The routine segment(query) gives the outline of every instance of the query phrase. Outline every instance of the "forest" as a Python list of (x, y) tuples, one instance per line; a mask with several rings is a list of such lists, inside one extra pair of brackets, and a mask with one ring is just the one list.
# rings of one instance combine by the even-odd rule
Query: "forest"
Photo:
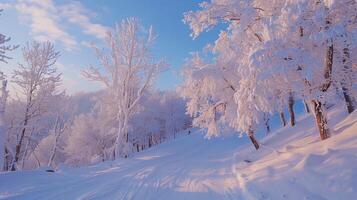
[[(22, 43), (0, 28), (0, 82), (0, 182), (8, 180), (6, 176), (15, 176), (23, 171), (45, 170), (56, 173), (68, 167), (76, 170), (89, 166), (113, 166), (117, 162), (136, 170), (134, 162), (148, 153), (154, 160), (156, 151), (165, 156), (166, 150), (181, 162), (189, 160), (184, 152), (190, 152), (202, 163), (210, 161), (209, 152), (225, 152), (223, 156), (233, 156), (227, 149), (230, 143), (220, 143), (222, 139), (242, 141), (232, 144), (232, 148), (238, 148), (244, 163), (259, 166), (257, 161), (267, 159), (268, 151), (274, 155), (286, 151), (299, 144), (306, 155), (327, 148), (326, 161), (330, 149), (347, 152), (338, 154), (343, 157), (352, 154), (341, 164), (331, 164), (327, 174), (337, 174), (338, 168), (351, 169), (349, 182), (335, 190), (343, 196), (333, 196), (331, 199), (349, 199), (357, 194), (356, 181), (357, 147), (356, 107), (357, 103), (357, 2), (352, 0), (211, 0), (206, 2), (194, 3), (195, 7), (180, 13), (182, 24), (186, 27), (190, 43), (204, 43), (201, 47), (187, 53), (174, 76), (180, 76), (180, 82), (174, 87), (163, 90), (157, 87), (158, 80), (169, 71), (173, 71), (173, 64), (158, 50), (162, 33), (136, 16), (121, 18), (107, 28), (100, 41), (90, 42), (87, 47), (94, 62), (80, 68), (75, 76), (101, 88), (92, 91), (68, 92), (68, 78), (62, 72), (62, 59), (66, 58), (66, 50), (56, 40), (38, 39), (29, 39)], [(32, 16), (41, 15), (39, 8), (46, 10), (45, 4), (52, 5), (56, 12), (70, 15), (76, 12), (72, 6), (57, 7), (54, 1), (33, 0), (4, 3), (0, 3), (0, 22), (13, 9), (20, 11), (25, 9)], [(0, 198), (37, 199), (29, 196), (5, 196), (13, 190), (0, 186)], [(158, 193), (153, 192), (153, 196), (121, 196), (117, 199), (159, 199)], [(71, 17), (67, 20), (79, 24), (90, 23), (88, 16)], [(268, 199), (270, 193), (261, 192), (260, 196), (242, 196), (237, 199)], [(183, 196), (177, 199), (226, 199), (226, 197)], [(316, 189), (316, 193), (323, 196), (310, 196), (305, 199), (330, 199), (323, 195), (326, 189)], [(321, 167), (325, 161), (312, 160), (307, 165)], [(115, 197), (89, 196), (83, 199), (116, 199)], [(279, 199), (304, 199), (298, 195), (288, 197), (280, 194)], [(151, 165), (149, 161), (138, 165), (138, 170)], [(93, 24), (90, 30), (99, 29), (103, 25)], [(85, 2), (77, 2), (74, 6), (83, 6)], [(336, 178), (336, 182), (342, 183), (344, 179)], [(189, 142), (197, 141), (197, 148)], [(171, 161), (162, 160), (161, 166)], [(175, 153), (171, 152), (170, 146), (175, 147)], [(68, 196), (68, 200), (81, 197)], [(170, 46), (173, 52), (179, 47)], [(268, 167), (278, 166), (271, 162)], [(347, 124), (343, 131), (341, 123)], [(237, 176), (239, 182), (245, 177)], [(84, 56), (75, 59), (87, 60)], [(37, 184), (35, 179), (28, 183)], [(279, 186), (274, 185), (275, 193)], [(196, 135), (203, 135), (199, 140)], [(124, 183), (124, 178), (117, 181)], [(46, 199), (45, 195), (37, 198)], [(139, 190), (132, 193), (141, 194)]]

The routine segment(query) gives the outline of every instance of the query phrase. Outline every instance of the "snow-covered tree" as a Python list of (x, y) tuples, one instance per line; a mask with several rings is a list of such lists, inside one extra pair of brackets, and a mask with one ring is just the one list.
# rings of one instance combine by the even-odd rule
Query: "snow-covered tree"
[(343, 0), (339, 1), (335, 1), (330, 7), (331, 29), (333, 29), (335, 55), (334, 62), (334, 67), (332, 75), (332, 79), (335, 83), (335, 84), (340, 86), (346, 103), (347, 110), (350, 114), (355, 110), (357, 106), (355, 96), (353, 90), (353, 84), (357, 82), (356, 73), (353, 69), (353, 56), (357, 57), (352, 54), (354, 46), (356, 46), (356, 40), (355, 36), (357, 32), (357, 1), (352, 1)]
[[(151, 147), (162, 142), (173, 139), (182, 131), (190, 127), (191, 118), (185, 114), (185, 108), (186, 102), (175, 92), (166, 91), (160, 92), (153, 90), (148, 90), (141, 99), (137, 111), (133, 115), (128, 123), (129, 143), (132, 144), (129, 153), (138, 152)], [(60, 139), (65, 141), (64, 151), (66, 163), (77, 166), (106, 161), (112, 158), (112, 149), (117, 133), (116, 127), (117, 123), (114, 117), (115, 113), (110, 106), (102, 106), (102, 98), (106, 96), (102, 91), (96, 94), (98, 103), (94, 107), (90, 108), (92, 111), (80, 114), (75, 117), (72, 122), (68, 119), (67, 127)], [(43, 157), (39, 152), (37, 157)], [(47, 152), (45, 158), (49, 157)], [(51, 140), (55, 139), (51, 135)]]
[[(353, 80), (351, 71), (351, 67), (346, 67), (347, 63), (345, 58), (345, 63), (339, 66), (336, 57), (338, 38), (344, 34), (339, 33), (344, 29), (339, 26), (343, 23), (337, 22), (340, 18), (335, 13), (341, 10), (338, 2), (318, 1), (303, 1), (299, 2), (288, 2), (282, 9), (281, 15), (276, 18), (272, 31), (273, 38), (265, 43), (263, 49), (258, 53), (259, 61), (262, 66), (268, 66), (272, 84), (276, 86), (277, 77), (273, 74), (283, 74), (282, 78), (287, 79), (287, 85), (293, 90), (295, 95), (299, 96), (305, 102), (311, 102), (312, 106), (320, 133), (321, 139), (325, 139), (329, 137), (328, 127), (324, 109), (324, 105), (327, 100), (332, 101), (335, 91), (331, 86), (343, 83), (346, 87), (342, 86), (346, 102), (353, 102), (352, 89)], [(355, 3), (351, 2), (344, 2), (343, 5), (355, 9)], [(346, 11), (348, 17), (354, 11)], [(352, 106), (347, 106), (351, 112)], [(353, 103), (347, 103), (347, 105), (353, 105)], [(349, 68), (349, 72), (345, 71)]]
[[(216, 97), (204, 116), (201, 114), (197, 119), (203, 117), (204, 121), (211, 118), (209, 127), (216, 132), (218, 132), (214, 123), (217, 119), (217, 108), (223, 109), (225, 114), (234, 111), (236, 112), (223, 118), (232, 127), (242, 133), (247, 133), (256, 148), (259, 148), (258, 143), (254, 137), (254, 133), (257, 126), (262, 120), (265, 112), (270, 112), (267, 102), (267, 94), (258, 86), (261, 84), (258, 75), (261, 70), (250, 59), (251, 55), (261, 47), (266, 38), (266, 26), (264, 25), (265, 17), (268, 15), (262, 6), (255, 6), (255, 2), (251, 1), (224, 1), (216, 0), (209, 3), (205, 2), (200, 4), (201, 10), (194, 12), (189, 12), (185, 14), (185, 22), (189, 24), (193, 32), (193, 36), (197, 37), (201, 32), (214, 26), (221, 22), (225, 22), (229, 23), (227, 30), (221, 32), (213, 48), (213, 53), (218, 54), (214, 64), (210, 66), (213, 73), (206, 73), (205, 77), (212, 77), (212, 74), (216, 76), (222, 76), (211, 78), (220, 82), (210, 80), (209, 82), (202, 84), (203, 89), (213, 84), (218, 89), (214, 93)], [(230, 88), (229, 95), (221, 95), (217, 96), (223, 88)], [(196, 80), (205, 79), (201, 77)], [(191, 84), (188, 77), (188, 84)], [(227, 107), (229, 101), (230, 108)]]
[(29, 43), (23, 48), (23, 56), (26, 64), (19, 64), (18, 68), (14, 72), (13, 81), (21, 92), (20, 96), (24, 101), (23, 115), (21, 123), (19, 133), (16, 134), (18, 139), (16, 141), (13, 160), (11, 166), (11, 170), (15, 170), (21, 167), (19, 164), (21, 157), (23, 164), (27, 156), (28, 147), (30, 144), (34, 132), (38, 131), (36, 124), (40, 118), (47, 110), (46, 105), (50, 105), (54, 99), (53, 97), (58, 94), (57, 87), (61, 80), (61, 75), (57, 71), (55, 64), (59, 56), (59, 52), (55, 51), (53, 44), (49, 42), (42, 43), (35, 42)]
[(70, 128), (67, 139), (67, 143), (65, 147), (65, 153), (67, 154), (67, 158), (66, 162), (72, 165), (82, 165), (107, 160), (110, 155), (109, 151), (112, 144), (111, 139), (115, 133), (110, 131), (106, 132), (101, 128), (104, 128), (97, 123), (101, 121), (98, 121), (93, 115), (87, 114), (81, 114), (74, 119), (73, 124)]
[[(18, 48), (18, 45), (11, 45), (7, 44), (11, 39), (11, 38), (4, 35), (5, 34), (0, 33), (0, 63), (2, 62), (7, 63), (7, 60), (12, 58), (6, 54), (6, 53), (15, 49)], [(3, 10), (1, 8), (0, 10), (0, 15)]]
[(138, 151), (154, 145), (168, 140), (175, 139), (179, 132), (189, 128), (191, 119), (186, 113), (186, 108), (185, 110), (186, 103), (177, 93), (172, 91), (158, 92), (152, 91), (142, 99), (141, 104), (140, 112), (137, 113), (130, 122), (130, 129), (131, 135), (130, 139), (136, 148), (135, 150)]
[(207, 137), (216, 136), (223, 132), (223, 129), (228, 126), (234, 128), (242, 133), (246, 132), (257, 150), (259, 145), (254, 135), (255, 126), (258, 121), (262, 119), (263, 113), (253, 108), (249, 100), (257, 100), (254, 96), (253, 89), (248, 87), (248, 81), (235, 70), (238, 63), (235, 55), (237, 48), (233, 47), (226, 37), (226, 33), (221, 33), (220, 38), (216, 43), (216, 46), (213, 51), (218, 54), (217, 58), (214, 63), (208, 63), (202, 60), (199, 54), (194, 54), (191, 60), (185, 65), (184, 74), (186, 78), (184, 83), (181, 87), (181, 92), (182, 96), (188, 99), (187, 108), (188, 113), (194, 118), (192, 125), (207, 129)]
[(113, 148), (113, 158), (120, 156), (127, 156), (132, 146), (129, 142), (128, 127), (128, 123), (135, 112), (139, 102), (145, 92), (153, 81), (158, 72), (163, 68), (164, 62), (155, 60), (150, 51), (155, 38), (152, 27), (146, 30), (141, 26), (138, 19), (133, 18), (129, 18), (116, 25), (115, 30), (107, 34), (106, 43), (110, 53), (108, 54), (98, 48), (95, 48), (98, 59), (101, 65), (100, 68), (91, 67), (83, 71), (83, 75), (88, 79), (102, 83), (105, 87), (107, 95), (102, 104), (110, 107), (115, 113), (116, 127), (117, 131)]
[(4, 163), (5, 153), (5, 146), (6, 144), (5, 139), (6, 131), (5, 116), (6, 104), (8, 96), (7, 85), (7, 81), (3, 73), (1, 71), (0, 74), (0, 82), (2, 83), (1, 87), (0, 106), (0, 164)]
[(196, 52), (189, 61), (185, 64), (184, 71), (185, 81), (181, 87), (180, 90), (181, 95), (188, 100), (187, 105), (187, 111), (190, 116), (193, 117), (193, 126), (195, 126), (207, 129), (207, 136), (209, 137), (218, 135), (221, 131), (219, 127), (230, 124), (230, 120), (236, 117), (235, 112), (230, 112), (236, 109), (236, 105), (233, 100), (233, 96), (236, 89), (235, 83), (236, 79), (230, 79), (232, 74), (228, 73), (232, 71), (225, 71), (225, 67), (217, 68), (214, 65), (207, 62)]
[[(7, 87), (7, 80), (5, 75), (0, 69), (1, 94), (0, 97), (0, 164), (4, 163), (3, 162), (5, 150), (5, 136), (6, 132), (5, 117), (5, 113), (8, 94)], [(7, 63), (7, 59), (12, 59), (6, 53), (15, 49), (19, 47), (16, 45), (10, 45), (6, 44), (11, 40), (11, 38), (6, 36), (1, 33), (0, 34), (0, 63)], [(0, 10), (0, 15), (3, 10), (1, 8)]]
[(35, 167), (45, 166), (53, 168), (57, 167), (59, 163), (63, 163), (65, 160), (65, 154), (64, 149), (68, 135), (69, 131), (67, 131), (74, 117), (74, 109), (72, 99), (64, 93), (62, 93), (53, 97), (57, 98), (50, 101), (52, 105), (46, 106), (46, 112), (41, 116), (39, 122), (35, 125), (42, 127), (39, 135), (36, 135), (33, 147), (30, 153), (27, 158), (26, 167), (28, 169), (37, 168)]
[[(260, 113), (269, 113), (278, 112), (282, 114), (286, 105), (291, 116), (291, 125), (295, 125), (295, 114), (293, 109), (295, 98), (311, 103), (315, 116), (321, 139), (329, 138), (329, 133), (324, 108), (325, 103), (332, 100), (335, 92), (330, 85), (341, 85), (349, 112), (353, 111), (353, 95), (352, 86), (354, 82), (351, 54), (349, 52), (352, 47), (346, 48), (355, 34), (356, 18), (356, 3), (352, 1), (292, 1), (278, 0), (274, 1), (254, 0), (241, 1), (237, 0), (213, 0), (199, 4), (201, 9), (197, 11), (191, 11), (185, 14), (185, 22), (190, 25), (194, 37), (198, 36), (201, 32), (213, 28), (221, 22), (228, 24), (226, 30), (221, 33), (214, 46), (225, 45), (221, 50), (221, 55), (230, 54), (232, 47), (237, 49), (232, 57), (240, 61), (234, 64), (236, 72), (234, 70), (230, 71), (237, 83), (234, 99), (237, 106), (236, 122), (229, 124), (239, 131), (250, 132), (257, 125), (262, 122)], [(335, 57), (337, 51), (341, 52), (341, 63), (339, 69)], [(337, 50), (338, 37), (345, 38), (340, 41), (341, 50)], [(215, 59), (218, 64), (216, 71), (221, 64), (219, 56)], [(214, 119), (212, 114), (204, 117)], [(221, 97), (214, 101), (225, 100)], [(285, 125), (285, 116), (281, 115)], [(223, 38), (229, 42), (222, 43)], [(186, 83), (191, 81), (189, 76)], [(212, 75), (204, 75), (208, 78)]]

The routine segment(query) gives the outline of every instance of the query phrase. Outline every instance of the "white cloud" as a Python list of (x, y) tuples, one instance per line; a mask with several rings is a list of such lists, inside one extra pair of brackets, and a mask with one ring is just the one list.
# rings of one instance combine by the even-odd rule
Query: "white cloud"
[(86, 41), (82, 41), (81, 44), (82, 45), (85, 47), (89, 48), (93, 48), (93, 44), (90, 42)]
[[(29, 32), (32, 39), (40, 41), (51, 41), (57, 44), (62, 44), (66, 50), (78, 50), (82, 47), (90, 47), (92, 46), (90, 42), (93, 39), (102, 39), (106, 36), (106, 32), (110, 29), (98, 23), (94, 23), (92, 18), (97, 17), (95, 13), (88, 10), (82, 4), (70, 2), (65, 4), (60, 1), (46, 0), (10, 0), (5, 3), (1, 2), (0, 5), (0, 9), (13, 9), (19, 17), (21, 22), (27, 27), (29, 27)], [(74, 65), (68, 64), (72, 62), (63, 56), (59, 59), (65, 63), (57, 62), (58, 72), (62, 73), (63, 83), (61, 87), (71, 94), (82, 90), (89, 91), (96, 90), (100, 88), (97, 84), (87, 81), (80, 77), (81, 65), (79, 64)], [(9, 67), (8, 74), (14, 69)], [(75, 55), (83, 52), (71, 52)], [(83, 38), (84, 34), (93, 37), (87, 37)]]
[(83, 5), (78, 2), (61, 5), (57, 5), (51, 0), (18, 0), (17, 2), (10, 4), (0, 3), (0, 7), (8, 8), (11, 7), (16, 9), (21, 15), (23, 22), (29, 25), (32, 38), (39, 41), (46, 41), (59, 42), (63, 44), (67, 50), (72, 50), (78, 48), (78, 43), (73, 35), (68, 32), (65, 28), (65, 23), (70, 23), (80, 27), (82, 32), (85, 34), (96, 37), (98, 39), (104, 39), (109, 28), (97, 23), (93, 23), (90, 18), (96, 14), (86, 9)]
[(60, 42), (64, 44), (67, 49), (72, 49), (76, 47), (77, 43), (75, 39), (67, 32), (60, 26), (60, 18), (57, 14), (59, 13), (54, 4), (51, 0), (32, 0), (30, 1), (20, 1), (16, 3), (14, 7), (17, 11), (23, 15), (22, 19), (26, 22), (28, 22), (30, 26), (31, 30), (31, 34), (35, 40), (44, 41), (48, 40), (54, 42)]
[(100, 24), (91, 22), (91, 21), (89, 17), (90, 16), (95, 14), (86, 9), (83, 5), (78, 2), (74, 3), (73, 3), (65, 5), (61, 7), (63, 14), (68, 20), (70, 22), (77, 25), (82, 28), (83, 32), (89, 35), (95, 36), (99, 39), (104, 39), (109, 29), (109, 28), (106, 27)]
[(0, 3), (0, 11), (2, 9), (6, 9), (11, 8), (11, 4), (7, 3)]

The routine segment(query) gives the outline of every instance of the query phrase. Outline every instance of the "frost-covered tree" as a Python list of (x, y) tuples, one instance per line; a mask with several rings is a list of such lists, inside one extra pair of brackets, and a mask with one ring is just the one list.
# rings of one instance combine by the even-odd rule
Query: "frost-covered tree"
[[(5, 117), (5, 113), (8, 94), (7, 87), (7, 80), (5, 74), (0, 70), (1, 93), (0, 98), (0, 164), (2, 164), (5, 156), (4, 154), (5, 152), (5, 136), (6, 132)], [(6, 36), (1, 33), (0, 34), (0, 64), (3, 63), (7, 63), (7, 59), (12, 59), (6, 53), (15, 49), (19, 47), (16, 45), (10, 45), (6, 44), (11, 40), (11, 38)], [(1, 8), (0, 10), (0, 15), (3, 10)]]
[[(251, 108), (251, 103), (243, 93), (247, 95), (254, 95), (250, 89), (246, 87), (242, 87), (244, 79), (236, 69), (238, 59), (235, 56), (238, 49), (231, 45), (227, 37), (226, 33), (221, 33), (220, 38), (217, 42), (213, 52), (218, 54), (217, 58), (213, 64), (203, 60), (198, 54), (193, 54), (193, 57), (186, 64), (184, 71), (185, 81), (180, 90), (183, 97), (188, 98), (187, 109), (188, 113), (193, 117), (193, 125), (207, 129), (207, 137), (220, 135), (226, 126), (234, 128), (242, 133), (246, 132), (257, 150), (259, 145), (254, 135), (255, 126), (256, 124), (253, 118), (257, 118), (261, 119), (262, 113), (256, 110), (249, 110)], [(240, 113), (244, 109), (253, 115), (248, 116)], [(240, 98), (245, 98), (244, 101), (240, 101)], [(240, 96), (237, 95), (239, 92)]]
[(229, 125), (229, 121), (224, 120), (229, 117), (224, 115), (230, 115), (235, 116), (235, 112), (224, 112), (226, 111), (233, 110), (237, 107), (233, 101), (233, 97), (235, 86), (225, 77), (223, 78), (224, 74), (213, 65), (203, 60), (199, 54), (195, 53), (189, 61), (185, 64), (184, 71), (185, 80), (180, 89), (181, 95), (188, 100), (187, 105), (187, 111), (190, 116), (193, 117), (193, 126), (195, 126), (208, 129), (207, 130), (208, 137), (215, 136), (220, 133), (219, 127), (223, 125)]
[(68, 135), (65, 148), (65, 153), (67, 156), (66, 162), (72, 165), (80, 165), (89, 164), (95, 162), (107, 160), (110, 155), (109, 152), (112, 143), (110, 138), (112, 138), (113, 132), (104, 132), (103, 127), (98, 124), (102, 121), (98, 121), (93, 115), (87, 114), (81, 114), (74, 119), (73, 124), (69, 129)]
[[(220, 80), (220, 82), (209, 81), (207, 86), (204, 82), (202, 88), (208, 87), (213, 84), (217, 89), (218, 95), (223, 88), (230, 88), (229, 95), (221, 95), (212, 102), (216, 102), (207, 110), (206, 115), (201, 115), (197, 119), (203, 117), (204, 121), (211, 118), (209, 127), (216, 132), (217, 131), (214, 125), (218, 115), (216, 113), (218, 106), (223, 105), (224, 113), (236, 111), (223, 118), (232, 127), (242, 133), (247, 133), (257, 150), (259, 146), (254, 136), (255, 130), (257, 126), (262, 120), (265, 112), (270, 112), (266, 102), (267, 94), (258, 86), (261, 84), (258, 76), (261, 69), (257, 68), (254, 62), (250, 62), (250, 56), (261, 47), (266, 38), (266, 27), (264, 23), (265, 17), (269, 15), (264, 9), (263, 5), (257, 5), (252, 1), (224, 1), (216, 0), (209, 3), (205, 2), (200, 4), (201, 10), (194, 12), (189, 12), (185, 14), (185, 22), (189, 24), (193, 32), (193, 36), (197, 37), (201, 32), (214, 26), (221, 22), (227, 22), (229, 25), (226, 31), (221, 32), (213, 48), (213, 53), (218, 54), (214, 64), (210, 67), (213, 73), (208, 73), (203, 76), (210, 77), (214, 74), (220, 76), (223, 71), (224, 76), (213, 78), (215, 80)], [(230, 102), (231, 106), (228, 110), (226, 102)], [(273, 2), (270, 6), (274, 6)], [(201, 77), (197, 80), (205, 78)]]
[[(197, 11), (192, 11), (185, 14), (185, 22), (189, 24), (195, 38), (203, 31), (214, 27), (221, 22), (228, 24), (224, 36), (229, 43), (222, 50), (223, 54), (230, 54), (230, 45), (237, 49), (233, 56), (240, 62), (235, 64), (236, 71), (235, 78), (238, 82), (234, 96), (237, 107), (236, 123), (230, 124), (239, 131), (249, 132), (249, 127), (253, 127), (261, 122), (260, 112), (267, 113), (277, 112), (283, 113), (283, 107), (288, 106), (291, 117), (291, 125), (295, 125), (295, 115), (293, 109), (295, 97), (310, 103), (313, 109), (321, 139), (325, 139), (329, 137), (328, 127), (324, 109), (325, 102), (333, 100), (335, 92), (330, 85), (341, 85), (349, 112), (354, 109), (352, 86), (354, 82), (351, 54), (348, 53), (352, 47), (345, 49), (346, 45), (354, 42), (345, 35), (355, 36), (356, 16), (356, 3), (352, 1), (292, 1), (278, 0), (274, 1), (254, 0), (241, 1), (237, 0), (213, 0), (199, 4), (201, 9)], [(341, 52), (341, 63), (339, 68), (336, 59), (336, 52)], [(216, 48), (222, 38), (222, 32), (215, 44)], [(342, 48), (337, 48), (339, 37), (343, 38), (340, 43)], [(284, 123), (285, 125), (285, 118), (282, 114)]]
[[(77, 113), (75, 117), (67, 120), (66, 128), (60, 137), (59, 144), (59, 153), (53, 165), (54, 166), (58, 165), (58, 162), (64, 161), (71, 165), (77, 166), (106, 161), (112, 158), (112, 149), (115, 139), (117, 133), (115, 115), (115, 111), (109, 106), (103, 106), (103, 100), (107, 94), (103, 91), (91, 94), (92, 98), (96, 99), (97, 103), (88, 107), (89, 111)], [(168, 140), (175, 138), (176, 134), (185, 129), (190, 127), (190, 117), (185, 114), (185, 101), (174, 92), (159, 92), (152, 90), (148, 90), (141, 99), (137, 110), (128, 123), (129, 142), (132, 146), (129, 153), (133, 152), (137, 152)], [(38, 146), (41, 147), (36, 154), (39, 158), (42, 166), (43, 164), (42, 160), (48, 160), (50, 153), (45, 151), (54, 140), (54, 135), (50, 134), (48, 137), (44, 138)], [(81, 103), (77, 101), (78, 96), (70, 99), (70, 105)], [(82, 94), (81, 96), (87, 98), (91, 95)]]
[(46, 166), (52, 168), (56, 168), (60, 162), (61, 163), (65, 161), (65, 154), (64, 149), (66, 141), (69, 132), (67, 130), (74, 117), (74, 110), (72, 99), (63, 92), (63, 93), (53, 96), (57, 99), (52, 99), (49, 106), (45, 105), (47, 107), (46, 112), (41, 116), (39, 121), (36, 125), (43, 127), (36, 139), (34, 146), (27, 158), (26, 168), (30, 169), (42, 166)]
[(131, 137), (130, 139), (136, 148), (136, 151), (147, 148), (159, 143), (176, 138), (180, 131), (182, 131), (190, 127), (191, 122), (191, 118), (185, 114), (186, 110), (186, 103), (177, 93), (172, 91), (162, 92), (158, 92), (152, 91), (142, 99), (141, 104), (140, 112), (137, 113), (130, 122), (130, 127)]
[(333, 29), (335, 55), (334, 70), (333, 68), (332, 79), (336, 85), (339, 85), (341, 89), (346, 103), (347, 110), (350, 114), (355, 110), (357, 106), (355, 96), (353, 89), (353, 84), (357, 82), (356, 76), (356, 72), (353, 68), (353, 64), (354, 62), (352, 57), (357, 57), (352, 53), (356, 44), (357, 22), (357, 1), (340, 0), (342, 1), (336, 1), (331, 5), (329, 9), (331, 17), (330, 18), (331, 23), (330, 28)]
[[(5, 34), (0, 33), (0, 63), (2, 62), (7, 63), (7, 60), (12, 58), (6, 54), (6, 53), (15, 49), (18, 48), (18, 45), (11, 45), (7, 44), (11, 39), (11, 38), (4, 35)], [(1, 8), (0, 10), (0, 15), (3, 10)]]
[(156, 61), (152, 55), (150, 50), (155, 38), (151, 26), (147, 31), (141, 26), (138, 19), (133, 18), (129, 18), (116, 25), (115, 30), (107, 34), (106, 43), (109, 50), (109, 54), (97, 48), (95, 48), (98, 59), (101, 65), (100, 68), (91, 67), (83, 71), (83, 75), (88, 79), (102, 83), (105, 87), (107, 97), (103, 103), (115, 112), (116, 127), (117, 131), (113, 148), (113, 158), (120, 156), (127, 156), (133, 145), (129, 143), (128, 126), (129, 122), (136, 110), (139, 102), (145, 92), (153, 81), (155, 77), (165, 64), (161, 61)]
[(19, 163), (21, 158), (23, 163), (27, 156), (28, 146), (30, 145), (33, 134), (38, 127), (35, 125), (38, 121), (40, 116), (42, 116), (47, 110), (45, 105), (50, 105), (54, 99), (53, 96), (57, 95), (57, 87), (61, 80), (61, 75), (57, 71), (55, 64), (59, 56), (59, 52), (55, 51), (53, 44), (49, 42), (42, 43), (34, 42), (32, 43), (28, 43), (23, 49), (23, 55), (25, 64), (19, 64), (18, 68), (14, 72), (13, 80), (20, 92), (20, 97), (25, 101), (24, 105), (20, 130), (16, 135), (17, 138), (14, 153), (13, 160), (11, 166), (11, 170), (15, 170), (20, 168)]
[(4, 160), (2, 160), (6, 157), (5, 152), (6, 154), (5, 147), (6, 149), (5, 139), (6, 131), (5, 116), (6, 104), (8, 96), (7, 85), (7, 81), (3, 73), (1, 71), (0, 74), (0, 80), (2, 84), (1, 86), (0, 107), (0, 164), (4, 163)]
[[(343, 83), (350, 86), (343, 89), (346, 102), (352, 102), (353, 96), (349, 95), (352, 88), (351, 70), (346, 73), (346, 68), (352, 69), (349, 67), (339, 67), (336, 57), (338, 38), (344, 34), (339, 33), (344, 28), (341, 28), (342, 23), (336, 22), (340, 19), (335, 13), (341, 10), (337, 2), (319, 1), (303, 1), (299, 2), (289, 2), (282, 8), (282, 12), (273, 24), (275, 28), (271, 30), (277, 35), (265, 43), (263, 49), (259, 54), (259, 61), (261, 65), (269, 67), (270, 77), (274, 77), (272, 83), (276, 82), (277, 77), (273, 74), (282, 74), (289, 86), (294, 92), (298, 96), (306, 102), (311, 102), (314, 112), (321, 139), (325, 139), (329, 137), (328, 127), (324, 109), (324, 105), (327, 100), (332, 101), (335, 92), (331, 86)], [(351, 8), (355, 7), (352, 2), (344, 2), (343, 5)], [(348, 15), (355, 12), (351, 11), (345, 11)], [(353, 105), (353, 103), (347, 103), (347, 105)], [(347, 62), (346, 63), (342, 66), (346, 66)]]
[[(175, 92), (159, 92), (151, 90), (145, 92), (144, 96), (141, 98), (139, 106), (128, 123), (129, 143), (132, 145), (129, 153), (138, 152), (151, 147), (162, 142), (173, 139), (182, 131), (190, 127), (191, 118), (185, 114), (185, 108), (186, 102)], [(98, 103), (93, 107), (91, 112), (83, 113), (76, 116), (73, 121), (69, 123), (66, 129), (60, 139), (60, 144), (63, 139), (65, 143), (63, 152), (65, 156), (66, 163), (77, 166), (106, 161), (112, 158), (112, 149), (117, 132), (116, 126), (115, 113), (109, 106), (102, 106), (103, 101), (100, 99), (106, 95), (101, 92), (98, 94)]]

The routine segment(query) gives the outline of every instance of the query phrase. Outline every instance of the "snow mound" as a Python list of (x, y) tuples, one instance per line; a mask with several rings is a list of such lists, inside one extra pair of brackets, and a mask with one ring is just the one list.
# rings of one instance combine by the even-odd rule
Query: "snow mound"
[(79, 168), (62, 167), (54, 173), (49, 173), (43, 170), (0, 173), (0, 199), (132, 199), (166, 200), (185, 199), (249, 199), (270, 199), (274, 200), (285, 199), (311, 199), (315, 200), (332, 199), (354, 200), (357, 195), (357, 111), (347, 116), (343, 109), (335, 108), (329, 111), (329, 121), (333, 137), (324, 141), (320, 141), (312, 116), (304, 116), (299, 119), (297, 126), (281, 128), (262, 140), (262, 148), (256, 152), (247, 138), (239, 138), (235, 135), (207, 140), (197, 130), (191, 134), (166, 143), (137, 154), (131, 158)]

